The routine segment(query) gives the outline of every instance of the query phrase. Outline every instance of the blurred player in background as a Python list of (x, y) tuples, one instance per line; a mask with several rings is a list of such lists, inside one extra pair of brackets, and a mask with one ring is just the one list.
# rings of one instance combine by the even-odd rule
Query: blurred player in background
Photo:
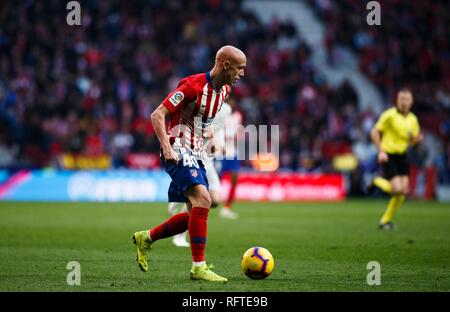
[[(169, 215), (173, 216), (179, 213), (188, 212), (186, 203), (182, 202), (170, 202), (169, 201), (168, 208)], [(177, 247), (190, 247), (190, 243), (187, 239), (187, 232), (189, 231), (184, 231), (184, 232), (174, 235), (172, 239), (172, 243)], [(206, 170), (206, 165), (205, 168)], [(209, 178), (208, 181), (209, 183)]]
[(417, 117), (411, 111), (413, 100), (412, 92), (408, 88), (403, 88), (397, 92), (396, 106), (389, 109), (382, 113), (371, 132), (371, 138), (378, 151), (378, 162), (383, 165), (384, 173), (384, 177), (376, 177), (369, 188), (377, 187), (391, 195), (388, 206), (380, 221), (379, 226), (380, 229), (391, 230), (394, 228), (392, 221), (395, 213), (402, 204), (408, 191), (409, 181), (409, 166), (407, 158), (407, 151), (409, 146), (423, 142), (423, 134), (421, 133)]
[[(203, 162), (204, 133), (210, 127), (226, 96), (230, 91), (230, 86), (235, 84), (243, 76), (246, 65), (246, 56), (242, 51), (232, 46), (224, 46), (216, 53), (215, 64), (210, 72), (193, 75), (182, 79), (175, 90), (169, 94), (153, 112), (151, 118), (156, 135), (161, 145), (161, 159), (166, 171), (170, 176), (172, 180), (168, 190), (169, 202), (183, 202), (187, 204), (187, 212), (179, 212), (161, 224), (148, 230), (135, 232), (132, 237), (137, 250), (137, 260), (139, 266), (144, 272), (148, 271), (148, 253), (151, 249), (151, 245), (158, 240), (171, 237), (189, 230), (192, 265), (189, 277), (194, 280), (202, 280), (216, 282), (227, 282), (226, 278), (220, 276), (212, 271), (212, 266), (206, 264), (205, 253), (207, 234), (207, 222), (211, 201), (211, 197), (208, 190), (209, 186)], [(166, 123), (166, 117), (170, 117), (170, 123), (167, 130)]]
[(243, 118), (242, 113), (236, 109), (236, 100), (232, 96), (227, 100), (232, 112), (225, 118), (225, 124), (221, 131), (217, 133), (217, 138), (224, 138), (223, 147), (223, 159), (221, 162), (221, 175), (229, 174), (230, 178), (230, 189), (223, 208), (220, 211), (220, 216), (224, 218), (233, 219), (237, 219), (238, 214), (232, 210), (232, 205), (234, 201), (236, 189), (238, 181), (238, 173), (240, 169), (240, 161), (238, 160), (237, 149), (237, 141), (239, 133), (239, 129), (241, 129)]
[[(222, 203), (221, 184), (219, 174), (215, 165), (214, 155), (223, 154), (225, 147), (225, 136), (227, 120), (232, 116), (232, 109), (230, 105), (226, 102), (224, 102), (222, 109), (218, 114), (213, 124), (213, 129), (215, 132), (215, 144), (218, 148), (212, 156), (206, 155), (205, 167), (207, 171), (207, 176), (210, 183), (210, 192), (214, 206), (211, 207), (216, 207)], [(223, 217), (222, 210), (225, 208), (222, 208), (220, 214)], [(229, 101), (228, 97), (225, 101)]]

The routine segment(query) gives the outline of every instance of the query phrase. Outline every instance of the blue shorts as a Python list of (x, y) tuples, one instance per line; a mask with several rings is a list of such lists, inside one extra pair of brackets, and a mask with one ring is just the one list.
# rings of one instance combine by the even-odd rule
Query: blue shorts
[(165, 170), (170, 176), (172, 180), (169, 187), (168, 194), (169, 202), (188, 202), (188, 198), (183, 194), (192, 186), (200, 184), (205, 186), (209, 191), (209, 186), (203, 162), (195, 159), (187, 154), (184, 154), (183, 157), (187, 157), (189, 161), (185, 161), (182, 157), (177, 164), (166, 162), (162, 156), (161, 159)]
[(221, 174), (228, 172), (234, 172), (239, 171), (240, 167), (240, 162), (237, 158), (235, 155), (233, 159), (223, 159), (221, 162)]

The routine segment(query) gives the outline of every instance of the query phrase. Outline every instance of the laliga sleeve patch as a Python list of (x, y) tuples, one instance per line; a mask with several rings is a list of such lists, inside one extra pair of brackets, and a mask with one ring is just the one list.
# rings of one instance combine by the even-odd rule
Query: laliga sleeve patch
[(175, 106), (177, 106), (184, 98), (184, 96), (183, 92), (179, 91), (176, 91), (169, 99), (169, 101)]

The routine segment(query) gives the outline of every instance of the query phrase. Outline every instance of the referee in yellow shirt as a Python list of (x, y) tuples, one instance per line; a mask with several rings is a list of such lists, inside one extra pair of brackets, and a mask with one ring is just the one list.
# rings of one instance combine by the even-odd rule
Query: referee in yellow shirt
[(384, 178), (378, 176), (373, 180), (373, 184), (392, 196), (391, 197), (388, 206), (379, 223), (379, 229), (392, 230), (393, 226), (392, 220), (395, 213), (402, 204), (408, 191), (409, 181), (409, 167), (406, 154), (409, 146), (422, 142), (424, 135), (420, 133), (420, 129), (417, 117), (410, 111), (413, 103), (413, 96), (411, 90), (404, 88), (397, 92), (396, 106), (384, 111), (381, 115), (371, 131), (371, 138), (378, 151), (378, 162), (383, 165), (384, 173)]

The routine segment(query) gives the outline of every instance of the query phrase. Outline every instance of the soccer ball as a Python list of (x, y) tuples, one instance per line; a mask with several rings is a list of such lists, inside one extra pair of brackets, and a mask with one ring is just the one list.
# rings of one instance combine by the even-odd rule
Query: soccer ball
[(245, 252), (242, 258), (241, 262), (241, 266), (243, 271), (249, 278), (254, 279), (263, 279), (270, 275), (274, 268), (274, 261), (273, 257), (270, 252), (266, 249), (262, 247), (252, 247)]

